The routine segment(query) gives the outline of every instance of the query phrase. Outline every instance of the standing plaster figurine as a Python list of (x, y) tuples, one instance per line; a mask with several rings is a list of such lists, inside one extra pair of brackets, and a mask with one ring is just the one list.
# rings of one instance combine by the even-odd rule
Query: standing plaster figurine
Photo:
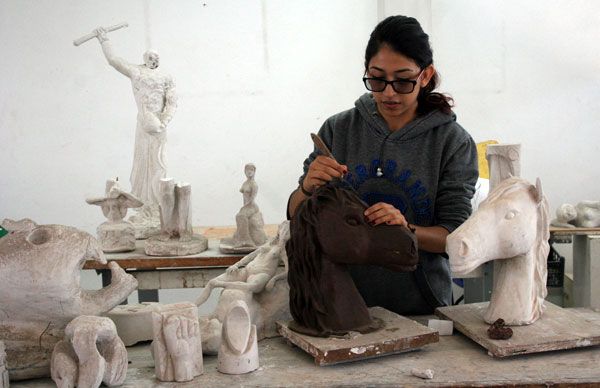
[(117, 180), (106, 180), (105, 197), (85, 199), (88, 204), (97, 205), (101, 207), (103, 213), (108, 220), (100, 225), (97, 229), (97, 234), (101, 247), (104, 252), (123, 252), (135, 250), (135, 231), (133, 225), (129, 222), (124, 220), (128, 208), (136, 208), (140, 207), (144, 204), (133, 195), (123, 191), (119, 186)]
[(112, 280), (110, 285), (99, 290), (86, 290), (80, 286), (80, 271), (87, 260), (108, 264), (96, 239), (87, 233), (63, 225), (37, 225), (30, 220), (23, 222), (12, 222), (5, 220), (2, 225), (19, 227), (0, 239), (0, 341), (5, 341), (10, 379), (15, 380), (50, 376), (50, 356), (55, 344), (64, 337), (64, 328), (72, 320), (81, 315), (101, 315), (125, 300), (130, 293), (137, 288), (137, 281), (114, 262), (108, 263)]
[(6, 364), (6, 357), (5, 346), (3, 341), (0, 341), (0, 388), (9, 388), (9, 379), (8, 372)]
[(152, 353), (155, 363), (155, 375), (161, 381), (175, 381), (180, 382), (189, 381), (203, 373), (203, 361), (201, 339), (196, 306), (191, 303), (177, 303), (160, 307), (152, 315), (154, 339), (152, 343)]
[(119, 386), (125, 381), (128, 364), (127, 350), (117, 334), (115, 325), (109, 318), (92, 316), (79, 316), (70, 322), (65, 329), (65, 339), (57, 343), (52, 354), (51, 365), (51, 375), (53, 380), (59, 388), (86, 387), (92, 388), (97, 387), (102, 383), (108, 386)]
[(227, 374), (242, 374), (251, 372), (259, 368), (259, 362), (257, 342), (256, 326), (251, 322), (248, 307), (244, 301), (238, 300), (232, 305), (227, 314), (223, 323), (221, 343), (218, 355), (218, 367), (219, 372)]
[(519, 177), (521, 168), (520, 164), (521, 154), (521, 144), (491, 144), (487, 146), (486, 155), (489, 164), (490, 176), (489, 189), (490, 193), (501, 181), (511, 177)]
[(160, 179), (159, 186), (159, 198), (160, 210), (161, 230), (160, 234), (150, 237), (146, 242), (145, 251), (147, 255), (160, 256), (158, 255), (172, 256), (197, 254), (207, 249), (208, 245), (208, 241), (204, 236), (197, 234), (193, 234), (192, 225), (191, 202), (191, 185), (188, 183), (175, 183), (173, 178)]
[(137, 215), (130, 218), (136, 227), (137, 238), (146, 238), (158, 231), (159, 219), (158, 208), (159, 180), (166, 176), (165, 147), (166, 143), (166, 129), (175, 112), (177, 100), (175, 90), (175, 84), (171, 76), (161, 73), (158, 69), (160, 59), (158, 53), (151, 50), (146, 51), (143, 56), (144, 63), (140, 65), (129, 63), (115, 55), (107, 35), (112, 28), (99, 27), (92, 33), (100, 43), (104, 54), (109, 64), (131, 80), (134, 97), (138, 108), (133, 165), (130, 181), (133, 195), (142, 200), (144, 205)]
[(251, 252), (261, 245), (265, 243), (267, 239), (266, 233), (264, 231), (264, 223), (262, 215), (255, 201), (258, 190), (258, 186), (254, 178), (256, 169), (255, 165), (251, 163), (245, 165), (244, 171), (247, 178), (240, 189), (243, 196), (243, 205), (236, 217), (236, 230), (233, 237), (221, 240), (220, 250), (225, 253), (247, 253)]
[[(253, 252), (244, 257), (237, 263), (229, 267), (226, 272), (209, 281), (198, 298), (195, 304), (200, 305), (207, 301), (214, 288), (224, 288), (219, 297), (216, 309), (211, 315), (200, 318), (204, 354), (216, 354), (220, 346), (222, 324), (231, 306), (239, 300), (243, 300), (248, 306), (252, 320), (258, 328), (258, 340), (278, 335), (275, 326), (275, 320), (289, 320), (289, 288), (286, 281), (279, 281), (286, 279), (288, 270), (288, 261), (285, 246), (290, 237), (290, 226), (289, 221), (285, 221), (279, 225), (277, 235)], [(278, 268), (280, 264), (284, 265), (283, 269)]]

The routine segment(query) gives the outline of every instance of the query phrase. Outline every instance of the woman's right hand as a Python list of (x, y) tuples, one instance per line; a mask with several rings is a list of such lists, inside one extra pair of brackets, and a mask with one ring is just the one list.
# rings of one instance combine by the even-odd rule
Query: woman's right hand
[(327, 156), (319, 155), (310, 165), (307, 173), (302, 183), (303, 189), (308, 192), (312, 193), (319, 187), (325, 184), (335, 178), (341, 178), (348, 170), (347, 165), (341, 165), (335, 160)]

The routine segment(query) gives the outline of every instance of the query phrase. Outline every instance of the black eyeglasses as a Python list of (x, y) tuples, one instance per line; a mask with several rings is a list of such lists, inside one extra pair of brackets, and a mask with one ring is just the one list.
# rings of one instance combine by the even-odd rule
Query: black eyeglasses
[(367, 90), (375, 92), (383, 92), (387, 86), (387, 85), (391, 85), (394, 91), (400, 94), (408, 94), (413, 92), (415, 87), (417, 83), (417, 80), (422, 72), (422, 71), (417, 75), (416, 79), (398, 79), (391, 81), (389, 81), (383, 78), (375, 77), (363, 77), (362, 79), (364, 83)]

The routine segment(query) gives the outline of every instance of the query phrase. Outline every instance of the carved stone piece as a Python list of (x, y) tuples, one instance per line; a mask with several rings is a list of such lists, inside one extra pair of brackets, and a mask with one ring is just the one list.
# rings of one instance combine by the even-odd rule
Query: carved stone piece
[(236, 301), (230, 308), (223, 323), (221, 344), (218, 355), (218, 369), (221, 373), (232, 374), (242, 374), (251, 372), (259, 368), (259, 362), (256, 332), (256, 326), (251, 323), (248, 307), (243, 301)]
[(117, 306), (104, 315), (111, 319), (115, 324), (119, 336), (126, 346), (130, 346), (142, 341), (148, 341), (154, 338), (152, 326), (152, 312), (160, 308), (161, 304), (154, 302), (145, 302), (141, 304), (130, 304)]
[(117, 180), (106, 180), (105, 197), (85, 199), (88, 204), (97, 205), (101, 207), (103, 213), (108, 220), (100, 225), (97, 229), (98, 238), (103, 252), (123, 252), (135, 250), (135, 232), (133, 224), (124, 220), (128, 208), (136, 208), (140, 207), (144, 204), (133, 195), (123, 191), (119, 186)]
[(510, 177), (519, 177), (521, 168), (520, 162), (521, 156), (521, 144), (491, 144), (487, 146), (486, 155), (489, 165), (490, 174), (489, 191), (491, 191), (502, 181)]
[[(209, 297), (214, 288), (225, 288), (220, 295), (215, 311), (208, 316), (200, 318), (204, 354), (217, 354), (221, 341), (222, 324), (228, 311), (236, 301), (241, 300), (245, 302), (248, 307), (252, 321), (257, 327), (258, 340), (278, 335), (275, 323), (278, 320), (288, 321), (291, 317), (289, 311), (289, 287), (286, 282), (288, 262), (285, 246), (289, 238), (289, 221), (285, 221), (279, 225), (277, 235), (230, 267), (225, 272), (207, 283), (196, 302), (197, 306), (203, 304)], [(279, 268), (282, 263), (285, 268)]]
[(588, 200), (580, 202), (574, 206), (570, 204), (563, 204), (556, 210), (557, 218), (551, 222), (553, 226), (562, 227), (572, 227), (593, 228), (600, 227), (600, 201), (593, 201)]
[(164, 381), (189, 381), (203, 373), (203, 367), (202, 348), (199, 325), (197, 317), (197, 307), (191, 303), (177, 303), (169, 305), (161, 305), (159, 310), (152, 313), (154, 340), (152, 344), (152, 352), (155, 363), (155, 371), (157, 379)]
[(59, 388), (84, 387), (99, 387), (102, 382), (108, 386), (119, 386), (125, 381), (128, 366), (127, 351), (123, 343), (118, 336), (115, 325), (109, 318), (92, 316), (78, 316), (65, 327), (65, 340), (58, 342), (53, 351), (51, 365), (51, 374), (52, 378)]
[(130, 293), (137, 288), (137, 281), (131, 275), (127, 274), (113, 261), (107, 265), (111, 271), (112, 281), (110, 285), (100, 290), (83, 290), (80, 284), (80, 270), (87, 260), (108, 264), (106, 260), (96, 239), (89, 234), (70, 227), (58, 225), (39, 225), (30, 222), (30, 229), (25, 228), (18, 231), (14, 231), (0, 239), (0, 340), (5, 340), (9, 373), (12, 380), (50, 376), (50, 356), (56, 343), (64, 337), (64, 327), (72, 320), (81, 315), (100, 315), (111, 309), (127, 298)]
[(225, 253), (247, 253), (251, 252), (266, 242), (267, 238), (264, 228), (264, 223), (262, 215), (255, 201), (258, 191), (258, 186), (254, 179), (256, 167), (251, 163), (245, 165), (244, 171), (247, 178), (240, 189), (243, 196), (243, 205), (236, 217), (236, 230), (233, 236), (229, 238), (222, 239), (220, 243), (220, 250)]
[(196, 254), (208, 249), (208, 241), (204, 236), (197, 234), (193, 234), (192, 225), (191, 200), (191, 185), (188, 183), (175, 183), (173, 178), (160, 179), (160, 194), (159, 199), (160, 207), (161, 233), (148, 239), (146, 242), (145, 251), (147, 255), (158, 256), (179, 256)]
[(524, 179), (513, 177), (500, 182), (468, 220), (447, 237), (446, 250), (450, 258), (450, 266), (454, 275), (459, 276), (486, 262), (494, 260), (494, 279), (491, 300), (488, 308), (484, 315), (484, 320), (490, 324), (502, 317), (507, 325), (522, 325), (531, 324), (541, 317), (545, 309), (544, 300), (547, 294), (546, 284), (547, 278), (547, 258), (549, 250), (549, 222), (548, 205), (539, 178), (534, 186)]

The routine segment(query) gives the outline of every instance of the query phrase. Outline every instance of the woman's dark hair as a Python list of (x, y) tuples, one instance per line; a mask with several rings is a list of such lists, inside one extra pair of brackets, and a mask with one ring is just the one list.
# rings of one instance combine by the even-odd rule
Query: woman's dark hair
[[(425, 33), (415, 18), (399, 15), (397, 16), (390, 16), (379, 23), (372, 32), (365, 51), (365, 70), (367, 70), (371, 59), (380, 49), (383, 45), (387, 45), (395, 51), (413, 60), (422, 70), (433, 63), (432, 49), (429, 43), (429, 36)], [(417, 99), (418, 103), (417, 114), (420, 115), (427, 113), (435, 109), (438, 109), (445, 113), (449, 114), (453, 105), (453, 100), (450, 96), (432, 91), (439, 85), (439, 77), (437, 71), (427, 85), (420, 90)]]

